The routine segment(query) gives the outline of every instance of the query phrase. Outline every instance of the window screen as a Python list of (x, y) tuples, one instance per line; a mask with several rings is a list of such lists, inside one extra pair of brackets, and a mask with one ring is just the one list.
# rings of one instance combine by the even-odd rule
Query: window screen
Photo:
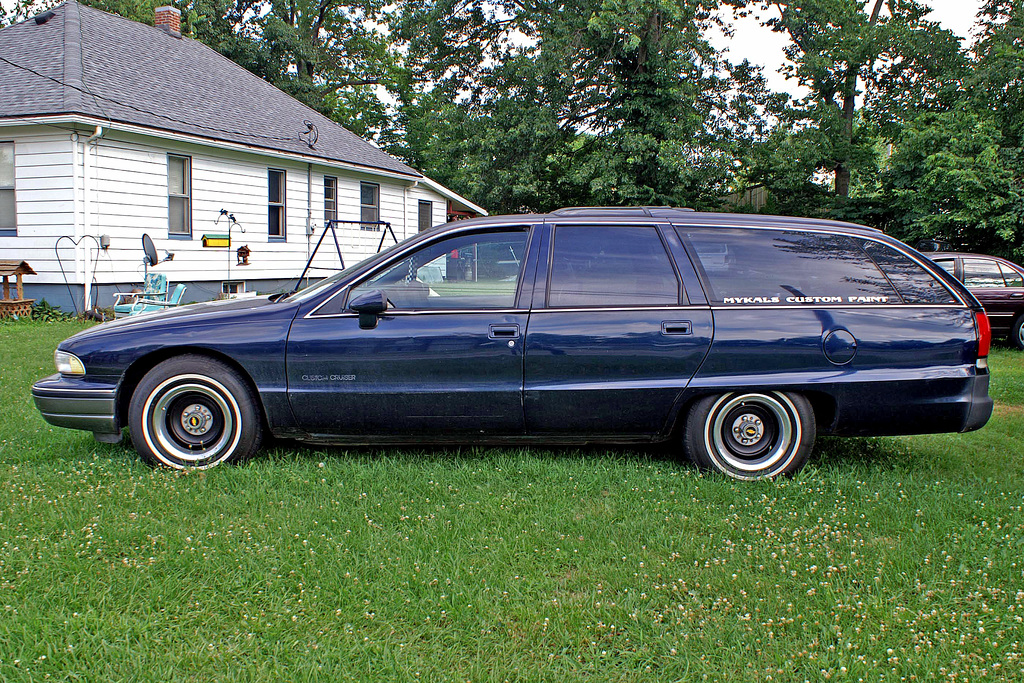
[(803, 305), (900, 303), (899, 297), (873, 262), (852, 238), (845, 236), (793, 231), (733, 229), (676, 229), (680, 237), (691, 245), (706, 273), (711, 301), (716, 304), (733, 305)]
[(285, 172), (280, 170), (268, 170), (268, 234), (270, 239), (284, 240), (286, 236), (285, 209)]
[(380, 219), (379, 206), (379, 193), (380, 189), (379, 185), (371, 183), (361, 183), (360, 188), (360, 195), (361, 213), (360, 220), (365, 222), (359, 226), (362, 230), (376, 231), (380, 229), (380, 226), (376, 224)]
[(679, 303), (679, 283), (669, 257), (655, 228), (644, 226), (560, 226), (555, 228), (551, 266), (548, 305), (554, 307), (569, 307), (674, 305)]
[(944, 285), (934, 276), (913, 260), (890, 246), (869, 240), (865, 240), (861, 242), (864, 249), (889, 279), (891, 283), (897, 290), (905, 303), (912, 304), (955, 304), (956, 300)]
[(433, 206), (433, 202), (424, 200), (420, 200), (418, 203), (418, 230), (421, 231), (427, 230), (431, 228), (433, 223), (432, 214)]
[(16, 233), (15, 169), (14, 142), (1, 142), (0, 147), (0, 234), (12, 235)]
[(324, 176), (324, 221), (337, 220), (338, 216), (337, 208), (337, 177)]
[(169, 235), (191, 236), (191, 159), (188, 157), (168, 155), (168, 189)]

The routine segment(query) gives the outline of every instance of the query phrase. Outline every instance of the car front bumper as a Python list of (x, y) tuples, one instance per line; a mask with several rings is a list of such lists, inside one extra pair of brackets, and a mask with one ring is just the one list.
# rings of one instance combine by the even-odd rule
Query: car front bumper
[(98, 435), (120, 435), (116, 406), (116, 385), (63, 377), (58, 373), (35, 383), (32, 388), (32, 394), (35, 404), (47, 422), (56, 426), (90, 431)]

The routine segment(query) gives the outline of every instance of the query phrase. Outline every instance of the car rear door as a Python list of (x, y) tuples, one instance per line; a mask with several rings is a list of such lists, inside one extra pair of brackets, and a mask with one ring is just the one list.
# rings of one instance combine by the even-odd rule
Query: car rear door
[(1024, 307), (1024, 286), (1020, 273), (994, 259), (970, 256), (963, 256), (961, 260), (963, 276), (962, 280), (965, 285), (983, 305), (989, 318), (993, 331), (998, 335), (1005, 335), (1010, 331), (1014, 318)]
[(524, 395), (527, 434), (613, 440), (658, 435), (667, 430), (689, 382), (707, 353), (712, 337), (712, 315), (676, 234), (657, 225), (592, 225), (565, 223), (546, 227), (526, 343)]
[[(526, 266), (530, 226), (513, 226), (461, 232), (417, 245), (411, 252), (401, 253), (371, 273), (354, 287), (294, 321), (288, 338), (287, 365), (289, 400), (299, 426), (313, 437), (354, 437), (358, 440), (387, 440), (426, 434), (435, 440), (472, 434), (515, 435), (524, 433), (522, 398), (523, 337), (528, 319), (528, 308), (519, 304)], [(385, 291), (391, 305), (371, 329), (361, 329), (359, 316), (346, 308), (345, 302), (373, 290)]]

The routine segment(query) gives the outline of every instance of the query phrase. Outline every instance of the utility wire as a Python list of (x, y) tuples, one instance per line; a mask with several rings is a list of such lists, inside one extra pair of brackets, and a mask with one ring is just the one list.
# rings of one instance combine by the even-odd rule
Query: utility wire
[(298, 138), (292, 137), (267, 136), (253, 133), (207, 126), (190, 121), (179, 119), (143, 108), (112, 98), (96, 94), (90, 91), (45, 74), (1, 56), (0, 61), (49, 81), (77, 91), (85, 95), (130, 109), (134, 111), (188, 126), (218, 133), (243, 136), (249, 138), (285, 142), (295, 142)]

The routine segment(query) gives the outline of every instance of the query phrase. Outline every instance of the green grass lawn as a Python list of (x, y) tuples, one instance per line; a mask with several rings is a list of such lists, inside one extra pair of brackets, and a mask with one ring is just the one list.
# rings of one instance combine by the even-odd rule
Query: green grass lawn
[(1024, 680), (1024, 354), (1001, 347), (991, 357), (996, 414), (987, 427), (972, 434), (883, 439), (822, 439), (810, 465), (795, 480), (741, 483), (700, 475), (665, 451), (501, 449), (351, 450), (280, 446), (248, 465), (190, 474), (148, 469), (126, 447), (96, 444), (88, 433), (48, 427), (33, 408), (28, 386), (52, 370), (52, 350), (82, 324), (0, 322), (0, 680), (229, 680), (620, 681), (675, 680), (782, 681)]

